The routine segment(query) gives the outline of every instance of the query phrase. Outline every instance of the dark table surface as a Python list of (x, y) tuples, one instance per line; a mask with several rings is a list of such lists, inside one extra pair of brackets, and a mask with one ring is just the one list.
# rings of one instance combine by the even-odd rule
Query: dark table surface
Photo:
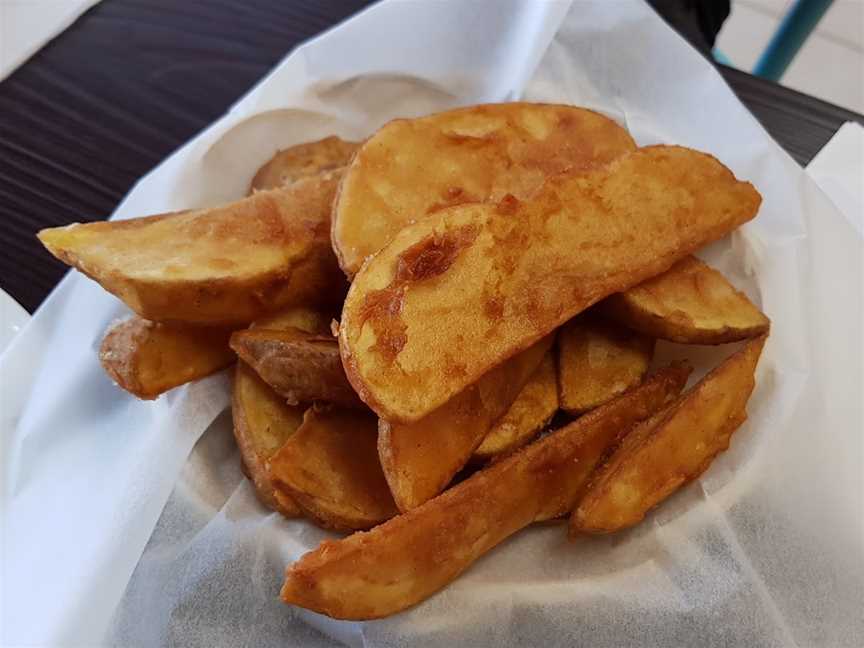
[[(367, 0), (243, 0), (104, 0), (0, 84), (0, 250), (0, 286), (32, 313), (67, 270), (43, 250), (33, 235), (42, 227), (106, 218), (138, 178), (219, 116), (295, 46), (371, 3)], [(775, 139), (801, 164), (806, 164), (845, 120), (864, 121), (862, 116), (730, 68), (720, 68), (728, 83)]]

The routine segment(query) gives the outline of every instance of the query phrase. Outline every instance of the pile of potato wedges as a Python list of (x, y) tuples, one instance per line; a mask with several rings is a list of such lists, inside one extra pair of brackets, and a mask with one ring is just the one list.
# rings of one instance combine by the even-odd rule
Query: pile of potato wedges
[[(692, 255), (757, 216), (761, 195), (708, 154), (668, 144), (638, 148), (626, 129), (601, 114), (574, 106), (513, 103), (474, 106), (387, 124), (360, 144), (331, 137), (281, 150), (254, 175), (248, 196), (224, 206), (42, 230), (38, 237), (52, 254), (99, 283), (135, 312), (105, 332), (99, 360), (118, 386), (146, 400), (235, 364), (232, 401), (235, 435), (246, 473), (262, 503), (274, 511), (349, 535), (325, 542), (286, 569), (283, 601), (342, 619), (371, 619), (396, 613), (433, 595), (508, 536), (538, 521), (568, 519), (570, 533), (609, 533), (633, 526), (664, 499), (706, 470), (744, 420), (759, 358), (770, 327), (769, 319), (721, 274)], [(689, 388), (686, 363), (652, 369), (655, 340), (704, 345), (733, 344), (726, 360)]]

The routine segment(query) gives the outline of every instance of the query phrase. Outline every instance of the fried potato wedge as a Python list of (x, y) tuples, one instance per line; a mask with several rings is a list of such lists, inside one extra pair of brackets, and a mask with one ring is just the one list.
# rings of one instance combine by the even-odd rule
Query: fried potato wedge
[(242, 324), (289, 305), (337, 302), (344, 293), (344, 281), (329, 242), (330, 210), (339, 179), (338, 174), (304, 179), (284, 189), (271, 190), (219, 207), (118, 221), (96, 222), (42, 230), (38, 238), (53, 255), (100, 283), (145, 319), (213, 325)]
[(695, 249), (721, 237), (755, 216), (762, 198), (751, 184), (739, 181), (714, 157), (681, 147), (655, 145), (621, 157), (600, 170), (581, 175), (567, 174), (553, 178), (527, 202), (507, 197), (498, 204), (473, 204), (449, 208), (404, 228), (356, 275), (344, 304), (340, 332), (340, 349), (348, 378), (362, 399), (382, 417), (392, 422), (416, 422), (479, 379), (487, 371), (527, 347), (602, 298), (624, 290), (662, 272)]
[(666, 272), (624, 292), (610, 296), (599, 305), (605, 314), (632, 329), (654, 337), (686, 344), (721, 344), (755, 337), (767, 332), (771, 322), (743, 293), (735, 289), (721, 273), (691, 255), (676, 263)]
[(549, 336), (486, 374), (476, 383), (421, 420), (411, 424), (390, 423), (381, 419), (379, 423), (378, 450), (381, 464), (394, 499), (400, 510), (405, 511), (416, 507), (440, 493), (467, 462), (494, 424), (510, 407), (541, 362), (551, 345), (553, 338)]
[(278, 151), (273, 158), (263, 165), (256, 173), (251, 182), (249, 193), (285, 186), (302, 179), (346, 166), (359, 146), (359, 143), (345, 141), (335, 136), (330, 136), (320, 140), (300, 144)]
[(236, 358), (227, 344), (232, 329), (187, 326), (156, 323), (134, 316), (109, 327), (100, 346), (99, 359), (106, 372), (120, 387), (142, 399), (153, 399), (173, 388), (209, 375), (232, 364)]
[(321, 412), (312, 408), (305, 412), (302, 425), (269, 460), (269, 473), (275, 483), (289, 493), (307, 515), (323, 527), (343, 531), (369, 528), (396, 515), (397, 511), (379, 463), (376, 445), (377, 435), (377, 420), (370, 412), (334, 409)]
[(231, 336), (230, 345), (237, 355), (253, 368), (263, 380), (292, 405), (303, 402), (323, 401), (355, 408), (364, 406), (345, 376), (336, 339), (329, 335), (312, 334), (293, 328), (274, 330), (257, 327), (236, 332)]
[(602, 404), (640, 382), (647, 371), (654, 352), (654, 339), (631, 331), (588, 312), (579, 315), (568, 322), (560, 329), (558, 337), (558, 385), (561, 408), (572, 415), (578, 415)]
[(296, 329), (314, 334), (328, 334), (330, 330), (330, 324), (332, 317), (323, 311), (305, 307), (291, 307), (282, 311), (258, 319), (250, 324), (250, 328), (262, 330), (275, 330)]
[(597, 470), (570, 521), (571, 532), (609, 533), (635, 525), (642, 520), (647, 512), (682, 486), (702, 474), (717, 455), (728, 448), (732, 433), (746, 420), (746, 405), (755, 384), (754, 374), (766, 337), (762, 336), (752, 340), (711, 372), (667, 408), (631, 431), (604, 465)]
[(289, 494), (277, 491), (267, 471), (266, 462), (298, 429), (303, 419), (303, 410), (289, 405), (258, 377), (252, 369), (241, 361), (237, 363), (233, 385), (232, 410), (235, 437), (247, 475), (252, 482), (259, 500), (265, 505), (289, 517), (298, 517), (302, 512)]
[(368, 532), (354, 534), (339, 541), (325, 541), (287, 569), (281, 593), (283, 601), (340, 619), (374, 619), (396, 613), (425, 599), (455, 579), (476, 560), (512, 534), (535, 521), (558, 516), (571, 509), (591, 470), (621, 431), (653, 414), (679, 393), (690, 371), (679, 366), (661, 370), (640, 386), (566, 426), (496, 462), (423, 505), (390, 520)]
[(555, 360), (554, 356), (550, 350), (546, 355), (505, 414), (493, 426), (474, 453), (473, 458), (478, 461), (487, 461), (513, 451), (532, 440), (549, 422), (559, 407)]
[(636, 148), (626, 129), (596, 112), (570, 106), (521, 103), (507, 103), (463, 108), (416, 119), (400, 119), (388, 123), (361, 146), (348, 169), (334, 208), (332, 240), (343, 270), (350, 276), (356, 274), (365, 259), (382, 248), (408, 223), (452, 205), (491, 200), (496, 202), (508, 194), (521, 198), (527, 197), (550, 176), (571, 169), (583, 170), (604, 164)]

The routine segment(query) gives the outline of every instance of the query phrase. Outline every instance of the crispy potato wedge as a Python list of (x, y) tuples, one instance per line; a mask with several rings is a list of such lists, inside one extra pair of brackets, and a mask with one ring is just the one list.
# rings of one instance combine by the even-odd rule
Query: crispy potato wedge
[(369, 528), (396, 515), (397, 511), (379, 463), (376, 445), (377, 435), (377, 420), (370, 412), (334, 409), (322, 411), (311, 408), (304, 415), (302, 425), (269, 460), (269, 473), (274, 482), (290, 494), (308, 516), (323, 527), (343, 531)]
[(549, 351), (505, 414), (496, 422), (475, 451), (472, 459), (483, 462), (509, 453), (532, 440), (549, 422), (559, 407), (555, 360), (554, 355)]
[(410, 222), (449, 206), (471, 202), (498, 201), (508, 194), (521, 198), (527, 197), (550, 176), (569, 169), (583, 170), (604, 164), (636, 148), (626, 129), (596, 112), (570, 106), (521, 103), (507, 103), (463, 108), (416, 119), (399, 119), (388, 123), (361, 146), (348, 169), (334, 208), (332, 240), (343, 270), (350, 276), (356, 274), (365, 259), (379, 250)]
[(303, 408), (291, 407), (257, 376), (252, 369), (241, 361), (237, 363), (233, 385), (232, 410), (235, 437), (247, 475), (252, 482), (259, 500), (268, 507), (288, 517), (297, 517), (301, 515), (300, 509), (288, 493), (277, 492), (266, 467), (266, 462), (299, 428), (303, 419)]
[(486, 374), (475, 384), (453, 398), (440, 408), (417, 422), (408, 424), (390, 423), (381, 419), (379, 423), (378, 450), (381, 464), (394, 499), (400, 510), (405, 511), (416, 507), (440, 493), (467, 462), (494, 424), (510, 407), (539, 365), (554, 339), (549, 336)]
[(121, 387), (141, 399), (153, 399), (175, 387), (211, 374), (234, 363), (235, 357), (228, 345), (231, 329), (160, 324), (134, 316), (112, 326), (107, 330), (100, 347), (99, 359), (106, 372)]
[(95, 280), (145, 319), (212, 325), (242, 324), (289, 305), (337, 302), (344, 293), (344, 280), (329, 244), (330, 209), (339, 179), (338, 173), (301, 180), (287, 188), (270, 190), (224, 206), (120, 221), (96, 222), (42, 230), (37, 236), (53, 255)]
[(302, 179), (346, 166), (359, 146), (359, 143), (345, 141), (335, 136), (330, 136), (323, 139), (293, 146), (279, 151), (257, 171), (251, 182), (249, 193), (285, 186)]
[(291, 307), (277, 313), (257, 319), (250, 324), (250, 328), (262, 330), (275, 330), (296, 329), (314, 334), (329, 334), (332, 316), (323, 311), (305, 307)]
[(746, 405), (755, 384), (754, 374), (766, 337), (762, 336), (751, 341), (716, 368), (667, 408), (631, 431), (604, 465), (597, 470), (570, 521), (571, 532), (609, 533), (635, 525), (642, 520), (647, 512), (682, 486), (702, 474), (717, 455), (728, 448), (732, 433), (746, 420)]
[(647, 371), (654, 352), (654, 339), (634, 332), (598, 317), (592, 312), (581, 314), (568, 322), (560, 329), (558, 337), (558, 385), (561, 408), (572, 415), (578, 415), (602, 404), (640, 382)]
[(679, 366), (662, 370), (640, 386), (566, 426), (496, 462), (423, 505), (390, 520), (368, 532), (354, 534), (339, 541), (325, 541), (287, 569), (281, 593), (283, 601), (340, 619), (371, 619), (390, 615), (420, 602), (455, 579), (477, 559), (512, 534), (535, 521), (555, 517), (571, 509), (590, 472), (621, 431), (653, 414), (679, 393), (690, 371)]
[(362, 399), (382, 417), (392, 422), (416, 422), (479, 379), (488, 370), (527, 347), (600, 299), (628, 288), (662, 272), (695, 249), (722, 236), (755, 216), (762, 198), (751, 184), (737, 181), (731, 172), (710, 155), (675, 146), (651, 146), (617, 159), (603, 169), (580, 175), (567, 174), (553, 178), (527, 202), (506, 198), (498, 204), (473, 204), (449, 208), (404, 228), (355, 277), (343, 307), (339, 344), (347, 376)]
[(263, 380), (292, 405), (302, 402), (324, 401), (350, 407), (365, 407), (345, 376), (336, 339), (330, 335), (311, 334), (294, 328), (273, 330), (257, 327), (236, 332), (231, 336), (230, 345), (237, 355), (253, 368)]
[(654, 337), (686, 344), (721, 344), (755, 337), (768, 331), (771, 322), (743, 293), (735, 289), (721, 273), (691, 255), (676, 263), (666, 272), (624, 292), (610, 296), (599, 305), (605, 314), (632, 329)]

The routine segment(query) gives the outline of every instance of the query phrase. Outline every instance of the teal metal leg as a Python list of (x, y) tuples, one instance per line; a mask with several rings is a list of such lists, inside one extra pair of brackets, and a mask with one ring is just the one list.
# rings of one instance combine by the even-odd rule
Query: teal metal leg
[(733, 66), (733, 63), (731, 61), (722, 51), (715, 47), (712, 51), (712, 55), (715, 61), (721, 64), (729, 66)]
[(753, 71), (755, 75), (775, 81), (779, 80), (812, 31), (833, 2), (833, 0), (797, 0), (785, 17), (756, 64)]

